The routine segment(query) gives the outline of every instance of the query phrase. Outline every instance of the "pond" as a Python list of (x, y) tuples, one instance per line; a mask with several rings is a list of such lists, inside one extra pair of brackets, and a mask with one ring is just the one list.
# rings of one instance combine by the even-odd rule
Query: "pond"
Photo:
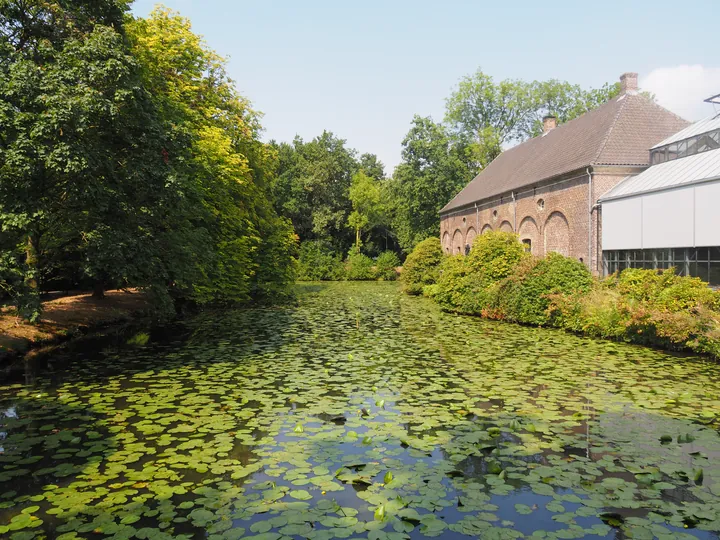
[(299, 284), (297, 306), (210, 313), (148, 335), (69, 352), (40, 377), (0, 385), (0, 536), (16, 540), (34, 538), (209, 538), (213, 539), (350, 538), (390, 539), (443, 538), (718, 538), (720, 515), (720, 366), (707, 359), (668, 354), (639, 347), (580, 338), (553, 330), (535, 329), (442, 313), (427, 300), (403, 296), (395, 283)]

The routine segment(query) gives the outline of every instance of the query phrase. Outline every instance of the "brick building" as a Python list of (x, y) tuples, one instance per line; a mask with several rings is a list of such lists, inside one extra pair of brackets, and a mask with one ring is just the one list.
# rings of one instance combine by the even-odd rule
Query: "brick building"
[(628, 176), (639, 174), (649, 166), (649, 149), (690, 124), (637, 92), (637, 73), (626, 73), (621, 76), (621, 94), (607, 103), (565, 124), (556, 127), (555, 117), (545, 117), (543, 134), (522, 143), (502, 153), (441, 210), (441, 242), (445, 253), (462, 253), (468, 250), (476, 236), (490, 230), (515, 231), (530, 252), (539, 256), (553, 251), (582, 260), (596, 273), (601, 269), (602, 253), (598, 199)]

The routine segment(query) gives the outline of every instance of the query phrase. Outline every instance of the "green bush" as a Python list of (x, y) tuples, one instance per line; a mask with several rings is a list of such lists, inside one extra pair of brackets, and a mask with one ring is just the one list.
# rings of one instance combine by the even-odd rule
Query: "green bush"
[(350, 280), (371, 280), (375, 278), (373, 267), (374, 265), (372, 259), (361, 253), (356, 248), (352, 248), (345, 262), (345, 279)]
[(592, 276), (586, 266), (577, 260), (555, 253), (550, 253), (545, 259), (528, 258), (524, 263), (517, 266), (515, 271), (498, 289), (498, 309), (504, 319), (527, 324), (544, 325), (550, 323), (550, 315), (547, 311), (550, 304), (550, 296), (556, 294), (586, 293), (592, 285)]
[(698, 278), (676, 275), (674, 268), (661, 271), (638, 269), (626, 269), (619, 274), (616, 279), (617, 290), (624, 296), (636, 300), (649, 303), (657, 308), (674, 312), (697, 307), (702, 305), (712, 308), (719, 307), (717, 302), (718, 294), (709, 288), (705, 282)]
[(420, 292), (433, 299), (445, 310), (535, 325), (549, 325), (591, 336), (675, 349), (684, 349), (720, 357), (720, 292), (711, 290), (706, 283), (697, 278), (677, 276), (673, 268), (663, 271), (628, 269), (603, 279), (594, 279), (584, 265), (576, 260), (553, 253), (540, 260), (526, 254), (516, 236), (508, 233), (496, 232), (477, 237), (469, 256), (442, 256), (439, 266), (433, 261), (440, 245), (436, 239), (426, 241), (430, 255), (424, 254), (422, 259), (414, 252), (408, 257), (402, 278), (405, 290), (413, 295)]
[(400, 265), (400, 261), (396, 253), (389, 251), (385, 251), (378, 256), (375, 262), (375, 278), (387, 281), (393, 281), (397, 279), (398, 274), (397, 269)]
[(333, 252), (326, 243), (319, 241), (304, 241), (300, 247), (298, 261), (298, 274), (297, 279), (303, 281), (340, 280), (344, 278), (344, 268), (341, 256)]
[(444, 260), (440, 240), (436, 237), (432, 237), (421, 241), (408, 256), (403, 266), (400, 278), (405, 292), (416, 295), (422, 293), (424, 287), (435, 284), (438, 280), (440, 263)]
[(466, 279), (470, 270), (465, 257), (461, 255), (452, 255), (444, 257), (440, 265), (438, 279), (432, 290), (432, 296), (444, 310), (466, 313), (473, 313), (465, 308), (465, 300), (470, 294), (469, 281)]
[(718, 312), (720, 293), (711, 290), (706, 283), (697, 278), (677, 276), (673, 270), (660, 271), (637, 269), (627, 269), (617, 275), (596, 281), (588, 293), (579, 292), (571, 295), (560, 294), (553, 296), (549, 310), (556, 314), (555, 324), (568, 330), (594, 336), (672, 349), (684, 349), (720, 356), (720, 313)]
[(491, 317), (494, 316), (497, 300), (499, 283), (511, 274), (522, 261), (530, 257), (524, 250), (523, 246), (518, 240), (517, 235), (498, 231), (484, 234), (476, 238), (468, 256), (460, 255), (446, 258), (441, 265), (437, 291), (434, 296), (443, 308), (454, 311)]

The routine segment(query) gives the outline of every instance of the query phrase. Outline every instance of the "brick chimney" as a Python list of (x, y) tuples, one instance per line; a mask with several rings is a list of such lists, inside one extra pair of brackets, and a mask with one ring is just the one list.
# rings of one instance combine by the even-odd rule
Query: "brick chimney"
[(621, 90), (620, 94), (636, 94), (638, 90), (638, 74), (633, 72), (627, 72), (620, 75)]
[(557, 120), (556, 116), (552, 115), (548, 115), (543, 118), (543, 133), (547, 133), (553, 129), (557, 127)]

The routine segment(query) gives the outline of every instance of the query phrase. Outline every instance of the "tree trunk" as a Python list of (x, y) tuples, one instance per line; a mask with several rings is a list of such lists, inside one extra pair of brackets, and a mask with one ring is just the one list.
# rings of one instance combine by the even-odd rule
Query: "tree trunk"
[(360, 229), (358, 228), (356, 228), (356, 246), (359, 251), (360, 248)]
[(93, 291), (92, 297), (98, 299), (105, 299), (104, 284), (100, 281), (95, 281)]
[(26, 250), (26, 258), (27, 272), (25, 281), (29, 288), (37, 292), (38, 288), (38, 281), (37, 277), (39, 264), (39, 239), (34, 234), (28, 235)]

